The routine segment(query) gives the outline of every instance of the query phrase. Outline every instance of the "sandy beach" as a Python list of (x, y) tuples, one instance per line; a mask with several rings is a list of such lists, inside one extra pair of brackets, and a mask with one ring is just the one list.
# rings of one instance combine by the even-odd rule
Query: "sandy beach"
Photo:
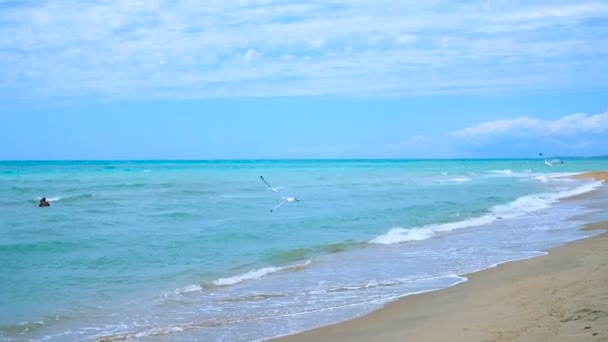
[(588, 172), (575, 175), (574, 178), (592, 178), (598, 180), (608, 181), (608, 171), (596, 171), (592, 172)]
[[(317, 341), (547, 341), (608, 341), (608, 235), (604, 232), (597, 236), (576, 241), (548, 251), (546, 255), (530, 259), (506, 263), (493, 268), (467, 275), (468, 281), (447, 289), (405, 297), (365, 316), (330, 326), (276, 339), (282, 342)], [(590, 172), (575, 177), (589, 177), (599, 180), (608, 180), (608, 172)], [(583, 228), (595, 232), (608, 229), (608, 222), (599, 222)]]

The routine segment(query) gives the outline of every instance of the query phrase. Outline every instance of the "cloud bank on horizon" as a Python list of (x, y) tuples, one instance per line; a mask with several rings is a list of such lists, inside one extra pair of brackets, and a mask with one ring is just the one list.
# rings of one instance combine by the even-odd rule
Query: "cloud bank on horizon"
[(116, 99), (193, 98), (328, 95), (396, 96), (407, 95), (514, 92), (605, 88), (608, 83), (608, 4), (604, 1), (435, 1), (413, 2), (340, 0), (326, 1), (249, 0), (165, 1), (160, 0), (138, 1), (96, 0), (85, 1), (0, 1), (0, 99), (4, 101), (84, 97)]
[(505, 119), (483, 122), (471, 127), (465, 128), (459, 131), (448, 133), (451, 135), (472, 140), (500, 136), (500, 135), (507, 136), (530, 137), (535, 136), (547, 137), (554, 136), (571, 136), (579, 134), (608, 134), (608, 111), (604, 113), (590, 116), (584, 113), (578, 113), (570, 115), (554, 120), (546, 120), (524, 116), (509, 120)]
[(549, 156), (556, 154), (563, 156), (607, 156), (608, 146), (608, 111), (603, 113), (592, 115), (581, 113), (570, 114), (553, 120), (524, 116), (508, 119), (485, 121), (456, 131), (446, 132), (442, 142), (458, 146), (460, 150), (456, 155), (466, 153), (473, 157), (482, 156), (495, 156), (499, 154), (506, 156), (523, 156), (534, 157), (537, 153), (544, 152)]

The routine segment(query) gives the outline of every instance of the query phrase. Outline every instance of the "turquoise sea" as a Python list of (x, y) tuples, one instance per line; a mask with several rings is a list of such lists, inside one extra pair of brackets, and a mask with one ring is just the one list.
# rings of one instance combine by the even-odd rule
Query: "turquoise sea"
[[(548, 165), (537, 159), (459, 160), (132, 161), (98, 161), (0, 162), (0, 341), (105, 341), (128, 340), (163, 341), (258, 341), (341, 321), (378, 309), (387, 302), (409, 294), (444, 288), (466, 280), (461, 275), (508, 261), (541, 255), (543, 250), (594, 234), (580, 229), (586, 222), (608, 219), (597, 203), (608, 190), (601, 182), (562, 177), (585, 171), (608, 170), (608, 158), (565, 158), (563, 164)], [(300, 202), (288, 202), (270, 212), (283, 196), (295, 196)], [(51, 208), (36, 207), (41, 196), (51, 200)], [(274, 186), (285, 187), (277, 192), (269, 191), (260, 176)]]

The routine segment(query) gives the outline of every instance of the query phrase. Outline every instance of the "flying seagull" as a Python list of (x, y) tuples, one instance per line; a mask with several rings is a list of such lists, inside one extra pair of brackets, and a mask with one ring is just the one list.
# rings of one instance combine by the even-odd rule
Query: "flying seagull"
[(273, 187), (265, 180), (263, 176), (260, 176), (260, 178), (267, 186), (270, 191), (277, 192), (281, 189), (285, 188), (283, 187)]
[(553, 164), (558, 163), (563, 164), (564, 162), (559, 159), (553, 159), (549, 160), (545, 160), (544, 163), (549, 166), (553, 166)]
[(298, 199), (294, 197), (284, 196), (286, 197), (282, 197), (282, 198), (271, 210), (270, 208), (270, 212), (274, 212), (276, 210), (283, 204), (289, 202), (299, 202), (299, 199)]
[[(544, 160), (544, 164), (551, 167), (554, 164), (558, 163), (562, 164), (565, 163), (561, 160), (556, 158), (549, 159), (545, 158)], [(542, 157), (545, 155), (543, 153), (539, 153), (539, 156)]]

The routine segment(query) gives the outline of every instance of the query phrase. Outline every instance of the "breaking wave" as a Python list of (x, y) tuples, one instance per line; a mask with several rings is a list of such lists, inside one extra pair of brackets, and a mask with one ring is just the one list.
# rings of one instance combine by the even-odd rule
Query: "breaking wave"
[(603, 183), (600, 181), (594, 181), (569, 190), (552, 193), (542, 193), (522, 196), (507, 204), (494, 206), (488, 214), (455, 222), (440, 224), (433, 224), (421, 227), (407, 228), (396, 228), (392, 229), (387, 233), (371, 240), (370, 243), (390, 245), (403, 242), (424, 240), (432, 237), (440, 233), (465, 228), (478, 226), (490, 223), (497, 220), (516, 217), (536, 211), (548, 208), (553, 204), (562, 199), (586, 193), (594, 190)]

